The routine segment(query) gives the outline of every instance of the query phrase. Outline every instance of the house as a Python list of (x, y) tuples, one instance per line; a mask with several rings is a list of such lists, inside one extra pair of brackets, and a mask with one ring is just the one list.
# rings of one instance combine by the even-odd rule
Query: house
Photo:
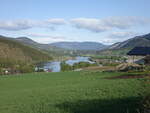
[[(134, 63), (144, 64), (148, 61), (144, 60), (147, 59), (150, 57), (150, 47), (136, 47), (134, 48), (130, 51), (127, 53), (127, 55), (132, 56), (133, 59), (132, 59)], [(146, 62), (145, 63), (145, 61), (146, 61)]]
[(126, 54), (128, 55), (133, 56), (145, 56), (150, 55), (150, 47), (136, 47), (134, 48), (130, 51)]

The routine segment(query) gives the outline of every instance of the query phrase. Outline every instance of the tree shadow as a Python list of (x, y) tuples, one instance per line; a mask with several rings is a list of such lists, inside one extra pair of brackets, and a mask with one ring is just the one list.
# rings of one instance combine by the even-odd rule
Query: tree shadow
[(70, 102), (68, 101), (57, 105), (55, 106), (59, 108), (59, 109), (65, 111), (63, 112), (72, 113), (137, 113), (137, 109), (139, 106), (138, 104), (140, 100), (140, 98), (130, 97), (131, 98), (117, 99), (110, 99), (112, 100), (103, 99), (99, 100), (101, 99), (87, 100), (81, 100), (74, 102)]

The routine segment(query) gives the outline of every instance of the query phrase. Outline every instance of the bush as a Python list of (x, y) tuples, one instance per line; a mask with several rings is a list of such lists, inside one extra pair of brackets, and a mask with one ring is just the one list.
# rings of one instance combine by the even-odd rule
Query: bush
[(3, 73), (3, 69), (1, 67), (0, 69), (0, 75), (4, 74)]
[(147, 56), (144, 58), (145, 64), (150, 65), (150, 56)]
[(88, 62), (82, 62), (76, 63), (72, 66), (68, 64), (67, 64), (64, 62), (62, 62), (61, 65), (61, 71), (68, 71), (77, 69), (85, 67), (93, 66), (97, 66), (97, 64), (96, 63), (92, 64)]
[(92, 64), (88, 62), (78, 62), (80, 63), (76, 63), (73, 65), (73, 69), (83, 68), (83, 67), (96, 66), (97, 64), (96, 63)]
[(143, 99), (142, 104), (141, 113), (150, 113), (150, 95), (148, 95)]
[(32, 65), (23, 65), (25, 66), (21, 66), (19, 70), (20, 70), (21, 73), (29, 73), (34, 72), (34, 66)]
[(150, 72), (150, 66), (145, 66), (144, 69), (146, 72)]
[(64, 63), (66, 62), (62, 62), (61, 65), (61, 71), (68, 71), (73, 70), (73, 66), (69, 66), (71, 65)]

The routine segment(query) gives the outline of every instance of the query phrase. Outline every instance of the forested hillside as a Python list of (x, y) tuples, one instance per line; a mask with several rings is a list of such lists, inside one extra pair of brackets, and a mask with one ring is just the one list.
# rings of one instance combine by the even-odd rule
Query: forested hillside
[(47, 54), (35, 49), (21, 44), (15, 41), (7, 39), (7, 38), (0, 37), (0, 67), (7, 67), (12, 65), (24, 63), (25, 64), (31, 64), (42, 61), (51, 60), (52, 58), (48, 55)]

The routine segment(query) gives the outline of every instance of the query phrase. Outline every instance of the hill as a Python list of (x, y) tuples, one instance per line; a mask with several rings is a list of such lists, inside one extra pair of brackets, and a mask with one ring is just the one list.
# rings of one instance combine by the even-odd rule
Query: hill
[(97, 42), (55, 42), (57, 43), (53, 43), (49, 45), (54, 46), (61, 48), (72, 50), (101, 50), (107, 47), (107, 46)]
[(98, 54), (105, 55), (126, 55), (129, 51), (135, 47), (150, 47), (150, 33), (145, 35), (139, 36), (137, 36), (122, 42), (118, 42), (109, 46), (105, 49), (102, 50), (98, 52)]
[(135, 37), (122, 42), (116, 43), (110, 46), (109, 49), (120, 49), (129, 48), (133, 48), (139, 46), (144, 46), (142, 47), (146, 46), (150, 46), (150, 33), (145, 35), (139, 36), (137, 36)]
[(38, 43), (27, 37), (19, 37), (17, 38), (12, 38), (15, 40), (23, 44), (34, 48), (45, 52), (51, 55), (56, 56), (60, 56), (71, 55), (71, 53), (74, 53), (70, 50), (68, 50), (54, 46), (48, 44), (44, 44)]
[(26, 45), (33, 47), (33, 48), (41, 50), (46, 52), (51, 55), (56, 56), (64, 56), (81, 55), (87, 53), (91, 54), (95, 54), (97, 50), (101, 50), (108, 46), (106, 46), (100, 43), (92, 42), (60, 42), (48, 44), (44, 44), (38, 43), (27, 37), (19, 37), (17, 38), (12, 38), (15, 39), (17, 41), (18, 41), (23, 44)]
[(25, 44), (35, 45), (39, 44), (37, 42), (33, 41), (34, 40), (27, 38), (29, 37), (17, 37), (19, 38), (15, 38), (15, 40)]
[(49, 60), (52, 59), (50, 56), (45, 53), (42, 52), (38, 50), (24, 45), (7, 37), (1, 36), (0, 37), (0, 64), (8, 64), (12, 63), (12, 65), (16, 63), (33, 63), (41, 61)]

